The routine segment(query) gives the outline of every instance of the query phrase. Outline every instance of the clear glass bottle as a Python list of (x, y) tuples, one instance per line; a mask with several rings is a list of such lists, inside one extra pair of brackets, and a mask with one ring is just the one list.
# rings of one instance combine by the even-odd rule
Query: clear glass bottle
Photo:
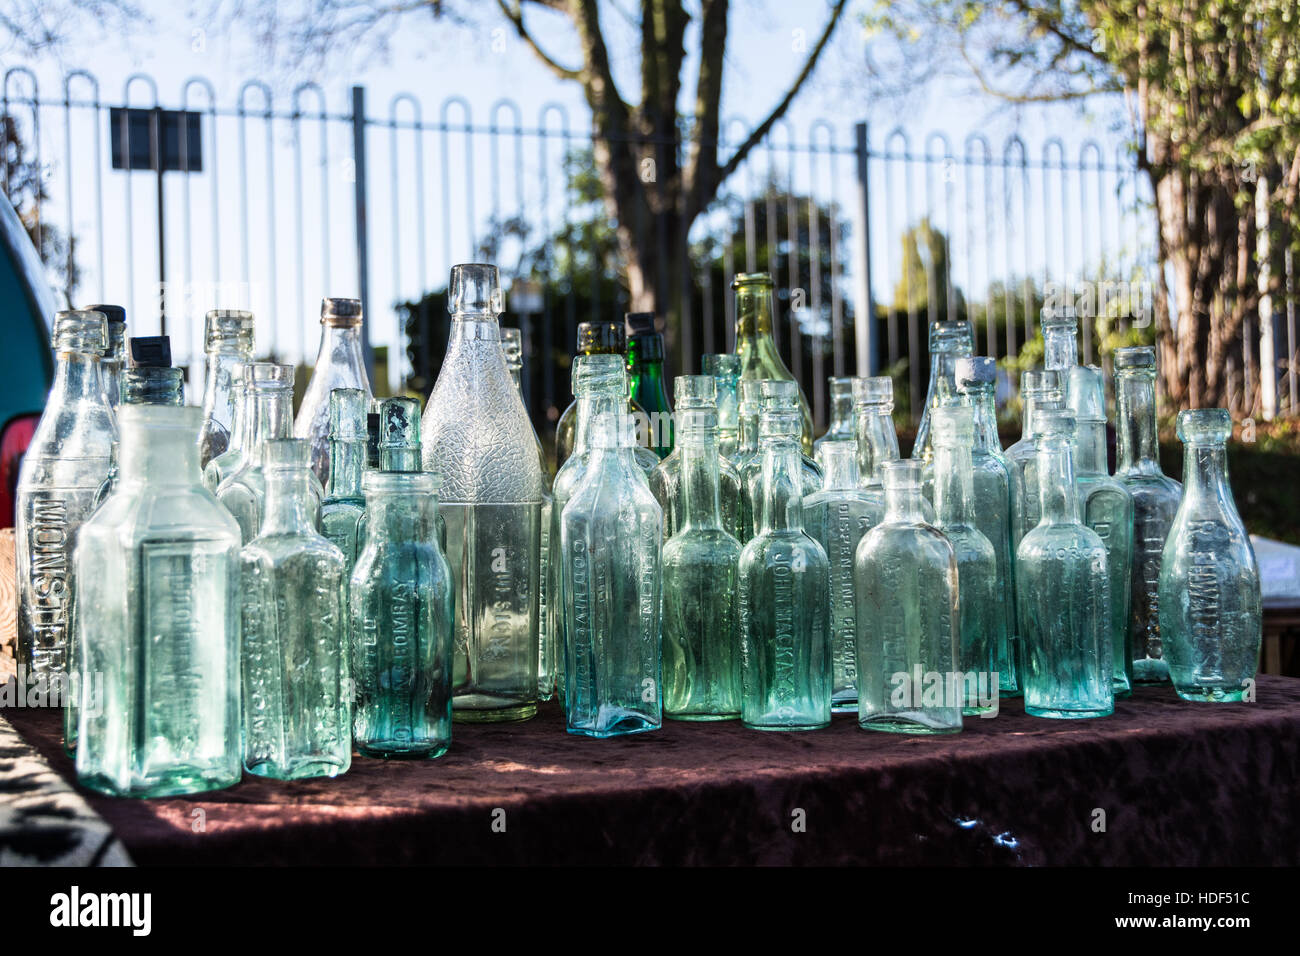
[(1037, 526), (1040, 516), (1040, 507), (1038, 499), (1036, 425), (1039, 414), (1044, 411), (1063, 408), (1063, 388), (1057, 371), (1030, 370), (1022, 373), (1021, 381), (1022, 413), (1022, 438), (1006, 449), (1005, 454), (1010, 469), (1012, 502), (1011, 547), (1014, 555), (1024, 535)]
[(136, 405), (120, 407), (122, 465), (116, 490), (81, 531), (76, 557), (78, 671), (84, 693), (78, 719), (76, 770), (80, 785), (115, 796), (156, 797), (224, 788), (240, 780), (240, 533), (237, 524), (201, 484), (198, 439), (204, 413), (197, 407)]
[(893, 406), (893, 381), (887, 376), (853, 378), (858, 472), (860, 486), (871, 498), (873, 505), (873, 526), (883, 520), (885, 512), (885, 500), (881, 468), (885, 462), (899, 459), (899, 450), (897, 437), (892, 417)]
[(351, 569), (340, 550), (315, 531), (309, 444), (301, 439), (280, 439), (263, 443), (263, 467), (266, 484), (265, 515), (258, 536), (241, 550), (243, 763), (250, 774), (286, 780), (335, 776), (349, 770), (352, 750), (350, 652), (344, 591)]
[(330, 393), (337, 388), (357, 388), (370, 395), (371, 390), (362, 348), (361, 330), (363, 318), (360, 300), (345, 298), (323, 298), (320, 311), (321, 337), (317, 359), (293, 424), (294, 437), (310, 441), (312, 467), (321, 488), (328, 484), (330, 455)]
[(122, 306), (111, 304), (96, 304), (84, 307), (83, 311), (95, 311), (104, 315), (107, 323), (107, 348), (100, 362), (102, 382), (107, 403), (114, 408), (122, 401), (121, 392), (121, 375), (126, 365), (127, 357), (126, 334), (126, 313)]
[(169, 336), (151, 337), (134, 337), (129, 340), (130, 365), (121, 371), (120, 386), (121, 403), (126, 404), (151, 404), (184, 406), (184, 369), (172, 367)]
[(1012, 511), (1010, 466), (1003, 453), (998, 431), (995, 399), (996, 361), (980, 355), (957, 361), (955, 377), (961, 402), (970, 407), (973, 414), (974, 438), (971, 448), (972, 474), (972, 495), (971, 516), (975, 526), (994, 548), (996, 564), (996, 593), (1006, 609), (1007, 628), (995, 649), (994, 667), (999, 676), (1000, 692), (1005, 697), (1019, 696), (1018, 673), (1019, 654), (1016, 637), (1016, 619), (1014, 607), (1014, 569), (1011, 542)]
[(229, 448), (233, 428), (236, 370), (253, 361), (254, 343), (254, 315), (247, 310), (211, 310), (205, 316), (205, 343), (206, 365), (202, 431), (200, 435), (200, 461), (203, 468)]
[(236, 365), (231, 371), (231, 382), (232, 426), (226, 450), (212, 458), (203, 469), (203, 484), (215, 494), (223, 481), (241, 467), (244, 461), (243, 441), (246, 434), (246, 409), (249, 403), (246, 376), (247, 365)]
[(737, 355), (712, 353), (702, 356), (702, 372), (716, 379), (718, 426), (718, 451), (724, 458), (733, 459), (740, 443), (739, 403), (740, 361)]
[(1040, 320), (1044, 341), (1043, 369), (1058, 372), (1064, 400), (1068, 402), (1071, 370), (1079, 366), (1078, 319), (1074, 305), (1064, 305), (1059, 310), (1048, 307), (1041, 309)]
[(436, 516), (440, 475), (405, 468), (412, 447), (418, 460), (420, 421), (410, 400), (394, 399), (381, 405), (381, 469), (366, 472), (363, 478), (367, 514), (365, 542), (350, 580), (348, 596), (353, 679), (356, 690), (353, 718), (354, 744), (362, 755), (383, 758), (436, 758), (445, 753), (451, 743), (455, 620), (455, 576), (438, 543)]
[(765, 408), (760, 421), (761, 466), (757, 479), (757, 532), (741, 553), (739, 568), (739, 619), (742, 689), (742, 723), (753, 730), (816, 730), (830, 724), (832, 692), (832, 650), (829, 567), (825, 550), (802, 529), (806, 471), (801, 453), (802, 417), (797, 405), (784, 402)]
[[(758, 452), (748, 458), (739, 470), (741, 481), (741, 528), (745, 542), (758, 534), (758, 511), (762, 493), (763, 454), (760, 441)], [(799, 411), (799, 392), (796, 382), (781, 380), (762, 380), (759, 384), (760, 401), (759, 422), (760, 436), (762, 431), (762, 420), (771, 414), (789, 411)], [(802, 482), (801, 497), (809, 496), (821, 489), (823, 478), (821, 468), (814, 460), (800, 452)]]
[(1037, 412), (1037, 474), (1041, 512), (1040, 523), (1021, 540), (1015, 560), (1020, 637), (1023, 643), (1022, 689), (1026, 714), (1054, 718), (1082, 718), (1104, 716), (1114, 711), (1113, 662), (1109, 626), (1109, 583), (1104, 542), (1081, 522), (1073, 466), (1075, 423), (1073, 414), (1060, 408)]
[(832, 712), (857, 712), (856, 605), (854, 575), (854, 561), (859, 542), (883, 517), (882, 500), (862, 488), (858, 471), (858, 449), (856, 440), (837, 440), (825, 439), (818, 450), (824, 475), (823, 487), (803, 501), (804, 528), (808, 535), (820, 544), (827, 555), (830, 593), (829, 611), (832, 645)]
[(819, 450), (824, 442), (856, 439), (856, 424), (853, 391), (853, 379), (848, 377), (827, 377), (828, 389), (831, 405), (831, 418), (826, 432), (819, 438), (814, 441), (814, 457), (824, 469)]
[(918, 734), (955, 733), (962, 729), (963, 693), (951, 678), (960, 660), (960, 617), (957, 562), (953, 546), (942, 532), (926, 521), (922, 509), (922, 462), (908, 459), (883, 462), (881, 472), (887, 504), (886, 518), (861, 540), (854, 563), (857, 599), (857, 661), (859, 680), (858, 722), (863, 729)]
[(663, 335), (655, 330), (655, 314), (647, 312), (625, 313), (628, 336), (627, 356), (630, 397), (646, 416), (637, 420), (638, 444), (650, 448), (662, 461), (674, 448), (673, 411), (665, 383), (664, 368), (665, 351)]
[[(666, 538), (673, 536), (681, 526), (685, 504), (683, 482), (683, 456), (674, 449), (649, 475), (649, 485), (664, 512)], [(706, 409), (712, 411), (716, 420), (716, 380), (709, 375), (690, 376), (682, 375), (673, 380), (679, 412), (688, 409)], [(717, 465), (719, 471), (721, 515), (729, 532), (738, 537), (740, 514), (740, 474), (729, 460), (719, 455)], [(717, 453), (715, 440), (713, 452)]]
[(1134, 513), (1133, 552), (1129, 629), (1133, 658), (1133, 680), (1138, 683), (1168, 683), (1169, 669), (1163, 657), (1159, 609), (1159, 578), (1165, 543), (1182, 497), (1182, 486), (1162, 472), (1159, 461), (1155, 387), (1155, 350), (1149, 347), (1118, 348), (1113, 354), (1117, 412), (1117, 464), (1115, 476), (1132, 494)]
[(1107, 473), (1105, 388), (1102, 370), (1094, 366), (1075, 366), (1070, 369), (1066, 387), (1069, 406), (1076, 418), (1076, 439), (1074, 461), (1081, 519), (1085, 525), (1095, 532), (1105, 545), (1109, 580), (1109, 624), (1113, 661), (1112, 676), (1116, 699), (1130, 696), (1132, 684), (1132, 648), (1129, 627), (1133, 534), (1133, 499), (1127, 488)]
[(621, 407), (616, 411), (599, 414), (592, 425), (591, 448), (585, 472), (564, 508), (560, 521), (565, 607), (565, 704), (567, 729), (571, 733), (601, 738), (659, 729), (662, 723), (661, 636), (662, 581), (661, 576), (662, 513), (633, 457), (634, 422)]
[(362, 524), (365, 513), (365, 500), (362, 482), (366, 458), (368, 395), (361, 389), (339, 388), (330, 393), (331, 431), (331, 458), (329, 484), (321, 506), (320, 519), (321, 534), (341, 551), (349, 571), (355, 564), (363, 541)]
[[(773, 280), (768, 273), (736, 274), (731, 285), (735, 293), (735, 352), (741, 363), (741, 380), (770, 380), (796, 382), (795, 378), (781, 358), (773, 336), (774, 319)], [(810, 408), (806, 397), (796, 383), (796, 395), (802, 419), (802, 450), (805, 455), (812, 455), (813, 426)]]
[(423, 468), (443, 476), (441, 508), (446, 527), (448, 560), (457, 587), (454, 686), (454, 708), (457, 719), (487, 721), (527, 719), (535, 714), (538, 690), (538, 581), (540, 570), (540, 522), (545, 483), (531, 422), (506, 367), (498, 323), (501, 301), (496, 266), (472, 264), (453, 266), (449, 287), (452, 328), (445, 358), (423, 416)]
[(680, 376), (675, 380), (678, 390), (678, 426), (676, 447), (664, 464), (675, 458), (678, 462), (678, 492), (673, 503), (677, 516), (674, 530), (663, 546), (663, 691), (665, 716), (685, 720), (733, 719), (740, 717), (740, 658), (737, 638), (736, 591), (740, 544), (733, 534), (734, 514), (723, 513), (720, 466), (727, 461), (717, 453), (717, 414), (712, 404), (683, 401), (683, 381), (700, 379), (684, 390), (694, 395), (707, 394), (717, 387), (712, 376)]
[(91, 515), (112, 470), (117, 430), (114, 412), (105, 396), (100, 364), (108, 336), (104, 315), (96, 311), (66, 311), (57, 313), (52, 336), (56, 359), (54, 380), (43, 413), (21, 463), (15, 499), (15, 545), (17, 596), (17, 664), (28, 683), (46, 681), (50, 692), (67, 693), (66, 676), (73, 671), (69, 660), (72, 604), (76, 595), (73, 555), (83, 524)]
[[(584, 322), (578, 324), (576, 358), (582, 356), (613, 354), (625, 358), (626, 344), (625, 324), (616, 322)], [(575, 400), (564, 410), (557, 424), (555, 440), (556, 452), (556, 473), (574, 452), (577, 444), (577, 421), (579, 401), (575, 393)], [(647, 475), (659, 463), (659, 456), (638, 444), (637, 458)], [(646, 414), (630, 397), (630, 381), (627, 407), (632, 415)]]
[[(761, 380), (750, 380), (738, 382), (738, 431), (737, 448), (730, 460), (742, 479), (742, 509), (744, 505), (743, 475), (758, 455), (759, 420), (761, 405)], [(743, 545), (751, 536), (752, 523), (746, 511), (742, 510), (739, 528), (741, 534), (737, 536)]]
[(1159, 579), (1159, 613), (1163, 655), (1175, 690), (1182, 699), (1206, 702), (1244, 701), (1255, 676), (1262, 640), (1261, 576), (1250, 539), (1238, 513), (1228, 479), (1226, 444), (1233, 426), (1225, 409), (1201, 409), (1179, 412), (1178, 436), (1185, 446), (1184, 493), (1166, 541)]
[(963, 320), (932, 321), (929, 332), (930, 372), (926, 398), (911, 457), (930, 463), (933, 456), (930, 423), (933, 409), (958, 402), (954, 368), (958, 360), (972, 356), (973, 350), (973, 331), (970, 322)]
[(934, 486), (935, 526), (947, 537), (954, 550), (958, 570), (959, 626), (959, 650), (958, 665), (963, 687), (963, 715), (979, 715), (996, 712), (1001, 689), (997, 666), (998, 649), (1009, 645), (1011, 607), (1004, 599), (995, 548), (977, 525), (972, 447), (975, 443), (974, 410), (967, 406), (947, 406), (934, 409), (931, 418), (935, 481)]

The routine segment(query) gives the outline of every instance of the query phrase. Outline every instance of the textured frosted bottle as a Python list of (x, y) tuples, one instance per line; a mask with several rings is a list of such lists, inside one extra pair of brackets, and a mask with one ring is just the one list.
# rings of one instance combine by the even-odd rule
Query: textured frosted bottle
[(452, 269), (449, 292), (452, 327), (446, 356), (423, 417), (424, 468), (442, 475), (441, 507), (447, 532), (447, 556), (456, 585), (454, 704), (457, 719), (488, 721), (524, 719), (535, 715), (538, 692), (538, 585), (540, 569), (540, 521), (545, 486), (532, 427), (506, 366), (497, 317), (501, 306), (495, 265), (459, 265)]
[(250, 312), (239, 310), (211, 310), (205, 317), (205, 339), (206, 369), (203, 408), (203, 423), (200, 435), (201, 464), (203, 468), (227, 450), (233, 434), (235, 411), (234, 402), (238, 387), (237, 370), (253, 360), (254, 342), (254, 315)]
[(77, 627), (84, 702), (80, 713), (76, 768), (81, 785), (112, 795), (150, 797), (196, 792), (230, 786), (240, 779), (239, 650), (239, 527), (201, 484), (198, 439), (202, 416), (199, 408), (143, 405), (121, 407), (121, 467), (117, 488), (82, 531), (77, 550)]
[(312, 375), (293, 424), (294, 437), (310, 441), (312, 468), (322, 487), (328, 484), (330, 460), (330, 394), (336, 388), (361, 389), (369, 398), (370, 388), (361, 343), (362, 310), (360, 300), (343, 298), (324, 298), (321, 303), (320, 322), (322, 327), (319, 351)]
[(1218, 702), (1246, 700), (1255, 675), (1262, 638), (1262, 617), (1259, 569), (1248, 534), (1238, 514), (1227, 477), (1226, 442), (1231, 434), (1231, 419), (1225, 409), (1206, 409), (1180, 412), (1177, 431), (1185, 446), (1184, 493), (1165, 545), (1159, 581), (1159, 608), (1163, 653), (1176, 693), (1185, 700)]

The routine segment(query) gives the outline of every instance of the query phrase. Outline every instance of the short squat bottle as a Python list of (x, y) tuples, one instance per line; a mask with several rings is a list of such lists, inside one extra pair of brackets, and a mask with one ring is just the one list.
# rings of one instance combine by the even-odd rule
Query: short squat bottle
[(206, 365), (202, 431), (200, 436), (201, 464), (205, 469), (209, 462), (227, 450), (233, 433), (237, 369), (253, 361), (254, 341), (254, 315), (247, 310), (210, 310), (205, 317), (205, 341)]
[(1159, 608), (1163, 653), (1175, 691), (1185, 700), (1219, 702), (1253, 699), (1251, 692), (1262, 639), (1261, 587), (1259, 569), (1248, 534), (1237, 511), (1227, 476), (1226, 442), (1231, 433), (1231, 421), (1225, 409), (1199, 409), (1179, 413), (1178, 435), (1185, 445), (1184, 493), (1166, 541), (1159, 581)]
[(330, 458), (330, 394), (336, 388), (358, 388), (370, 396), (370, 386), (363, 354), (361, 333), (363, 318), (360, 300), (346, 298), (324, 298), (320, 309), (321, 339), (316, 363), (293, 425), (293, 436), (310, 442), (312, 468), (322, 488), (328, 483)]
[(682, 381), (701, 378), (711, 388), (715, 382), (710, 376), (681, 376), (676, 379), (678, 394), (676, 445), (667, 462), (675, 457), (679, 463), (677, 496), (673, 505), (678, 515), (675, 531), (663, 546), (663, 671), (665, 716), (685, 720), (720, 720), (740, 717), (740, 657), (736, 626), (736, 583), (741, 546), (731, 532), (735, 522), (724, 519), (721, 509), (720, 457), (717, 451), (716, 412), (711, 404), (692, 405), (682, 401)]
[[(675, 449), (649, 474), (649, 485), (664, 512), (666, 539), (676, 533), (683, 521), (685, 504), (683, 480), (684, 456)], [(673, 380), (679, 412), (688, 409), (706, 409), (714, 411), (716, 421), (716, 379), (707, 375), (692, 376), (682, 375)], [(717, 465), (719, 473), (721, 515), (730, 533), (737, 535), (741, 510), (740, 474), (729, 460), (720, 456)]]
[(95, 311), (104, 315), (107, 323), (107, 347), (101, 362), (101, 373), (105, 397), (109, 405), (115, 408), (122, 400), (121, 377), (127, 363), (126, 312), (122, 306), (111, 304), (95, 304), (84, 307), (84, 311)]
[(662, 513), (633, 457), (634, 424), (622, 408), (598, 416), (592, 426), (590, 457), (582, 478), (562, 511), (560, 540), (565, 608), (565, 707), (568, 732), (595, 737), (609, 737), (659, 729), (662, 723), (661, 664), (661, 573)]
[(363, 476), (367, 512), (364, 544), (350, 580), (348, 600), (352, 675), (355, 687), (353, 730), (356, 749), (365, 756), (385, 758), (437, 758), (447, 751), (452, 734), (454, 575), (439, 546), (436, 517), (440, 475), (407, 469), (410, 449), (419, 449), (419, 421), (411, 400), (395, 399), (381, 405), (381, 467)]
[(973, 351), (973, 333), (971, 324), (964, 320), (932, 321), (929, 332), (930, 376), (922, 414), (911, 457), (928, 462), (933, 458), (933, 447), (930, 432), (932, 412), (935, 408), (957, 403), (955, 368), (957, 360), (971, 356)]
[(1038, 424), (1037, 474), (1041, 506), (1040, 522), (1022, 539), (1016, 555), (1017, 604), (1024, 655), (1022, 685), (1026, 714), (1052, 718), (1082, 718), (1104, 716), (1113, 712), (1113, 662), (1109, 626), (1109, 583), (1104, 542), (1080, 521), (1073, 462), (1075, 423), (1072, 413), (1059, 409), (1042, 411)]
[(362, 483), (366, 456), (368, 395), (361, 389), (339, 388), (330, 393), (331, 425), (330, 429), (331, 459), (326, 496), (321, 506), (320, 527), (322, 535), (341, 550), (348, 570), (354, 566), (362, 543), (361, 527), (365, 512), (365, 501)]
[(196, 407), (137, 405), (121, 407), (121, 468), (116, 490), (82, 530), (77, 550), (77, 628), (83, 704), (80, 710), (76, 768), (81, 785), (115, 796), (157, 797), (223, 788), (240, 779), (239, 647), (240, 533), (236, 522), (201, 484), (198, 441), (202, 412)]
[(1148, 347), (1117, 348), (1114, 355), (1117, 414), (1117, 466), (1115, 476), (1133, 496), (1134, 527), (1129, 629), (1133, 658), (1133, 677), (1136, 684), (1169, 682), (1169, 668), (1163, 657), (1158, 588), (1165, 543), (1182, 495), (1181, 484), (1163, 474), (1159, 461), (1155, 396), (1155, 350)]
[(751, 729), (781, 731), (813, 730), (829, 725), (831, 715), (832, 655), (829, 609), (829, 570), (826, 552), (803, 529), (805, 474), (801, 451), (802, 415), (794, 403), (765, 410), (761, 422), (760, 444), (761, 464), (755, 484), (757, 507), (756, 533), (741, 553), (739, 572), (739, 619), (742, 677), (742, 722)]
[(801, 443), (803, 454), (812, 454), (812, 418), (807, 399), (780, 355), (774, 337), (775, 314), (772, 277), (767, 273), (737, 274), (733, 279), (735, 327), (735, 352), (741, 363), (741, 380), (768, 380), (789, 382), (795, 385), (794, 394), (802, 422)]
[(308, 444), (303, 440), (283, 439), (264, 443), (265, 511), (259, 534), (241, 550), (242, 652), (244, 767), (252, 774), (286, 780), (339, 775), (350, 767), (352, 745), (350, 661), (344, 593), (350, 568), (340, 550), (316, 532)]
[(728, 459), (733, 459), (740, 442), (739, 402), (740, 361), (737, 355), (710, 353), (702, 356), (702, 370), (705, 375), (712, 376), (716, 382), (718, 418), (718, 453)]
[(829, 377), (827, 381), (831, 405), (831, 420), (825, 433), (814, 441), (814, 457), (824, 468), (819, 451), (823, 444), (829, 441), (854, 440), (856, 436), (856, 428), (853, 393), (853, 379), (846, 377)]
[(859, 685), (858, 725), (869, 730), (922, 734), (955, 733), (962, 729), (963, 692), (955, 677), (960, 659), (958, 568), (953, 546), (942, 532), (926, 521), (922, 509), (922, 463), (916, 459), (884, 462), (882, 472), (887, 509), (884, 521), (862, 538), (855, 560), (855, 580), (858, 599), (857, 646)]

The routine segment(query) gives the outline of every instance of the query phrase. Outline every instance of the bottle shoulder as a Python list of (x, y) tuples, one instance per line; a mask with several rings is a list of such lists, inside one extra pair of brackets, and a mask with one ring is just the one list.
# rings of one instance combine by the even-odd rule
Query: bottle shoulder
[(800, 528), (762, 531), (744, 545), (740, 559), (742, 569), (758, 567), (770, 568), (775, 565), (789, 564), (793, 570), (828, 571), (829, 561), (822, 545)]
[(106, 534), (125, 542), (137, 542), (145, 538), (157, 536), (178, 540), (225, 539), (235, 547), (239, 546), (241, 539), (240, 527), (229, 511), (201, 484), (186, 485), (148, 486), (120, 481), (112, 493), (83, 527), (82, 534)]
[(1105, 560), (1106, 552), (1104, 542), (1093, 530), (1080, 523), (1041, 523), (1028, 531), (1017, 548), (1017, 561), (1052, 559), (1059, 561), (1071, 558), (1078, 560)]

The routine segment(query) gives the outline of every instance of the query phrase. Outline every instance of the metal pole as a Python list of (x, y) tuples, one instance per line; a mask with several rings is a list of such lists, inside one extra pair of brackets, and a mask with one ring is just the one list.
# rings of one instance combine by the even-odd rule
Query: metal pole
[(877, 344), (871, 280), (871, 239), (870, 234), (868, 126), (864, 121), (855, 124), (856, 143), (855, 147), (857, 180), (859, 192), (858, 214), (860, 218), (858, 225), (858, 273), (855, 285), (855, 327), (856, 369), (859, 376), (874, 375), (877, 370)]
[(365, 91), (363, 86), (352, 86), (352, 111), (355, 218), (359, 295), (365, 319), (361, 326), (362, 349), (368, 376), (374, 389), (374, 355), (369, 332), (373, 318), (370, 312), (368, 293), (369, 281), (366, 175), (365, 110)]
[(167, 335), (166, 302), (165, 232), (164, 195), (164, 170), (161, 121), (161, 108), (155, 107), (151, 115), (150, 133), (151, 145), (151, 161), (156, 173), (159, 286), (160, 335)]

